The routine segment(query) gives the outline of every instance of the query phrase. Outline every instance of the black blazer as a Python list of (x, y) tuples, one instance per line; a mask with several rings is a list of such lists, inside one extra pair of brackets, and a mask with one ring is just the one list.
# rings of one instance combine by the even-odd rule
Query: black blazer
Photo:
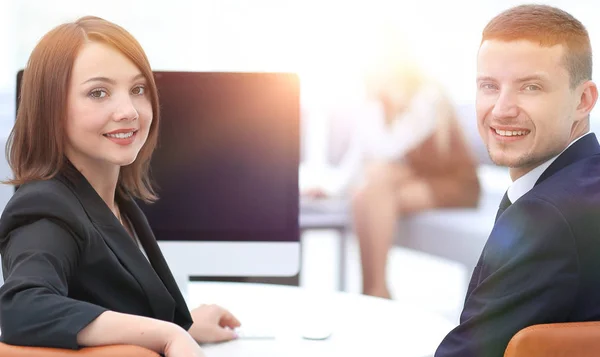
[(533, 189), (517, 200), (499, 216), (490, 235), (471, 279), (459, 325), (446, 336), (436, 352), (435, 357), (502, 357), (510, 339), (521, 329), (536, 324), (600, 320), (600, 147), (594, 134), (588, 134), (569, 147), (549, 166), (536, 183)]
[(192, 324), (191, 315), (152, 233), (144, 214), (133, 200), (118, 198), (121, 210), (130, 219), (147, 254), (150, 263), (116, 217), (80, 172), (74, 171), (72, 176), (60, 175), (50, 180), (21, 185), (7, 205), (0, 219), (0, 251), (5, 282), (0, 289), (0, 327), (2, 340), (8, 344), (78, 349), (77, 334), (100, 314), (107, 310), (150, 317), (176, 323), (187, 330)]

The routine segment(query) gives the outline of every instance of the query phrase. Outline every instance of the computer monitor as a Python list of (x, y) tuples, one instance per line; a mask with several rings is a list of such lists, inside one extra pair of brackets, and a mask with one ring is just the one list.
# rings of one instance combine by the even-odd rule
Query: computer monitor
[(300, 265), (298, 176), (300, 131), (300, 88), (298, 76), (288, 73), (174, 72), (154, 71), (160, 99), (160, 115), (159, 144), (152, 158), (151, 170), (160, 200), (151, 204), (140, 204), (145, 213), (171, 269), (177, 274), (205, 277), (290, 277), (298, 274)]
[[(154, 71), (155, 79), (159, 93), (160, 111), (159, 142), (151, 161), (151, 175), (160, 199), (151, 204), (138, 203), (144, 212), (171, 269), (180, 285), (190, 277), (292, 277), (298, 274), (300, 267), (298, 169), (299, 165), (300, 101), (299, 78), (294, 74), (286, 73), (174, 72)], [(21, 70), (17, 76), (17, 93), (20, 93)]]

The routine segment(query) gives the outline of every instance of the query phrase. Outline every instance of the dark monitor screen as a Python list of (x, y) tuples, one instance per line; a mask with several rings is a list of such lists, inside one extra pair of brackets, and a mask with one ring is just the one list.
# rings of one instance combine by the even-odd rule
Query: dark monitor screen
[(300, 92), (297, 75), (284, 73), (154, 72), (159, 93), (160, 115), (159, 143), (151, 162), (151, 171), (160, 199), (153, 204), (145, 205), (140, 203), (158, 240), (193, 241), (298, 241), (298, 187)]

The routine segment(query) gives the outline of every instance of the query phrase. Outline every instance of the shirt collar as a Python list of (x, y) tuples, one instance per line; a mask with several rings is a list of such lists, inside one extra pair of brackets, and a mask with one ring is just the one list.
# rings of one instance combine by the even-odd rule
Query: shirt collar
[(576, 142), (585, 136), (591, 133), (589, 130), (587, 133), (572, 141), (562, 152), (546, 161), (513, 182), (508, 189), (508, 197), (512, 203), (513, 203), (532, 189), (537, 181), (546, 169), (567, 149)]

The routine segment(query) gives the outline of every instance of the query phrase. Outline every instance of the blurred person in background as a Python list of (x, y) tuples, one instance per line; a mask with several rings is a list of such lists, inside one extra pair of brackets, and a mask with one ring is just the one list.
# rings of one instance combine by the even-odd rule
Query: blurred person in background
[(306, 198), (321, 199), (341, 194), (347, 194), (351, 199), (353, 225), (358, 238), (360, 248), (364, 294), (386, 298), (391, 298), (386, 279), (387, 257), (392, 245), (399, 218), (432, 209), (456, 207), (475, 207), (479, 202), (480, 187), (476, 170), (477, 166), (464, 137), (453, 106), (439, 84), (425, 75), (415, 62), (408, 59), (406, 54), (392, 49), (375, 64), (365, 77), (367, 104), (364, 111), (360, 110), (349, 146), (340, 163), (335, 185), (322, 185), (303, 191)]

